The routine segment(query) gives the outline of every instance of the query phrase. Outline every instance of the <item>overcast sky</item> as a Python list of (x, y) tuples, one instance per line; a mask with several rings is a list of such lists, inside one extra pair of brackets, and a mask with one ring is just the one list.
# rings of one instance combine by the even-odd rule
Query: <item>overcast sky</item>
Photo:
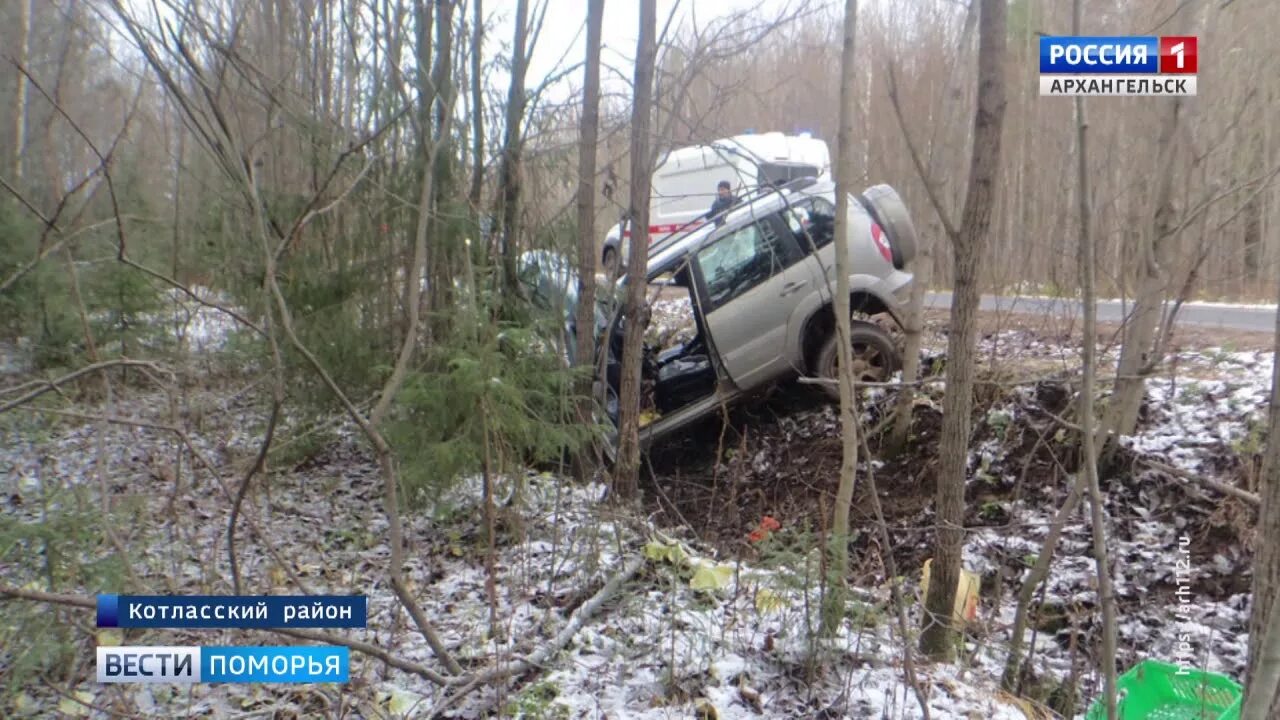
[[(546, 3), (548, 8), (527, 75), (527, 87), (534, 89), (550, 76), (561, 75), (568, 68), (574, 68), (547, 93), (543, 100), (553, 102), (567, 100), (571, 91), (582, 84), (582, 69), (575, 66), (584, 60), (587, 0), (529, 0), (530, 12)], [(603, 23), (602, 84), (606, 92), (629, 92), (639, 25), (639, 3), (635, 0), (605, 0), (605, 15)], [(657, 30), (660, 34), (672, 14), (671, 33), (694, 24), (703, 27), (711, 20), (755, 8), (772, 17), (804, 0), (657, 0)], [(483, 11), (487, 22), (484, 52), (488, 61), (510, 51), (517, 0), (483, 0)], [(159, 6), (162, 16), (170, 15), (161, 4), (156, 6), (149, 0), (124, 0), (124, 5), (145, 22), (150, 21), (154, 10)], [(496, 91), (505, 93), (508, 81), (506, 71), (495, 68), (488, 78), (488, 85)], [(464, 9), (469, 24), (472, 10), (469, 4)], [(821, 5), (825, 0), (807, 0)]]
[[(550, 5), (526, 78), (530, 87), (536, 86), (545, 78), (583, 60), (585, 41), (586, 0), (546, 0)], [(617, 73), (622, 73), (630, 80), (638, 35), (639, 3), (634, 0), (605, 0), (605, 14), (603, 22), (602, 81), (606, 88), (617, 90), (625, 84)], [(758, 8), (771, 15), (789, 3), (783, 0), (657, 0), (657, 31), (661, 32), (673, 9), (676, 13), (672, 28), (696, 22), (703, 27), (707, 21), (751, 8)], [(510, 46), (517, 0), (484, 0), (483, 10), (491, 21), (485, 52), (496, 53)], [(569, 84), (561, 83), (562, 92), (581, 85), (582, 73), (579, 69), (567, 78)], [(530, 0), (530, 7), (540, 4), (539, 0)]]

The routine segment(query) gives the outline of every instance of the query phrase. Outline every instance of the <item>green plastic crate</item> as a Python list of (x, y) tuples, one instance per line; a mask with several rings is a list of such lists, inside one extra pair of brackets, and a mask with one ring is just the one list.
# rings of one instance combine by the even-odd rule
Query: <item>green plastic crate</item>
[[(1194, 670), (1179, 674), (1179, 666), (1154, 660), (1145, 660), (1132, 668), (1117, 679), (1118, 704), (1117, 720), (1238, 720), (1240, 716), (1242, 692), (1240, 685), (1224, 675)], [(1094, 702), (1086, 716), (1087, 720), (1107, 720), (1105, 703), (1099, 699)]]

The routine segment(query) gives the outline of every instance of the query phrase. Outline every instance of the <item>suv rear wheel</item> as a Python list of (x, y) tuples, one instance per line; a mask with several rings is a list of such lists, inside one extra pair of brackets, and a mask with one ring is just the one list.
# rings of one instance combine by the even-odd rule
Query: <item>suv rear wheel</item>
[[(900, 358), (892, 338), (881, 328), (871, 323), (857, 320), (851, 322), (852, 358), (856, 382), (887, 382), (900, 367)], [(834, 329), (815, 358), (815, 374), (820, 378), (838, 381), (838, 331)], [(839, 400), (839, 385), (832, 383), (822, 383), (823, 390), (834, 399)]]

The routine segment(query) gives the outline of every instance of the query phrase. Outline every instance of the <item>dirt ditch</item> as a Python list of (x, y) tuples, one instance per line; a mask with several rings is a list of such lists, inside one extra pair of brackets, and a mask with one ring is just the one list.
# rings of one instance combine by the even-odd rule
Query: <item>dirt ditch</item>
[[(1257, 426), (1258, 394), (1265, 395), (1265, 378), (1246, 359), (1239, 368), (1240, 382), (1225, 380), (1189, 400), (1186, 386), (1153, 388), (1148, 394), (1137, 439), (1123, 444), (1103, 470), (1110, 549), (1121, 614), (1121, 666), (1145, 657), (1170, 657), (1164, 639), (1178, 603), (1179, 583), (1189, 583), (1197, 612), (1214, 616), (1191, 630), (1205, 667), (1238, 674), (1243, 668), (1255, 508), (1154, 467), (1192, 463), (1207, 476), (1251, 490), (1262, 442), (1242, 443), (1239, 429)], [(837, 488), (842, 454), (836, 408), (810, 387), (791, 384), (653, 449), (644, 486), (645, 502), (660, 524), (683, 527), (727, 557), (752, 557), (757, 552), (747, 535), (767, 516), (783, 527), (816, 534), (825, 530)], [(1071, 416), (1074, 390), (1064, 381), (1069, 369), (1029, 385), (1006, 382), (1026, 365), (1042, 371), (1071, 354), (1057, 337), (1046, 343), (1034, 329), (1005, 329), (985, 336), (987, 349), (999, 342), (1016, 353), (1022, 362), (982, 368), (975, 405), (967, 487), (965, 565), (983, 576), (983, 602), (993, 629), (1008, 626), (1012, 601), (1056, 511), (1064, 504), (1077, 466), (1078, 440), (1060, 420)], [(885, 457), (882, 433), (870, 433), (871, 463), (861, 456), (852, 514), (853, 583), (863, 587), (878, 587), (886, 580), (884, 553), (876, 536), (867, 473), (873, 473), (893, 545), (890, 549), (900, 573), (913, 577), (931, 553), (934, 496), (941, 419), (941, 385), (933, 385), (917, 399), (909, 449), (897, 457)], [(1087, 505), (1070, 518), (1037, 614), (1039, 626), (1054, 642), (1046, 649), (1060, 678), (1092, 652), (1099, 634)], [(882, 428), (896, 398), (892, 391), (866, 397), (862, 428)], [(1194, 570), (1189, 580), (1178, 580), (1173, 570), (1181, 546)], [(938, 353), (926, 354), (927, 365), (940, 366)], [(1242, 404), (1231, 398), (1246, 390), (1252, 392)], [(1154, 440), (1172, 436), (1165, 450)], [(1182, 369), (1194, 371), (1197, 363), (1186, 360)], [(1238, 430), (1205, 432), (1216, 425)]]

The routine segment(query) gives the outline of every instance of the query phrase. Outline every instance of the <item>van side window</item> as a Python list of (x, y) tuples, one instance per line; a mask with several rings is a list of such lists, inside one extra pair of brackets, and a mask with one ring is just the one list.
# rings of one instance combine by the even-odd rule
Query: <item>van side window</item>
[(764, 282), (796, 261), (799, 256), (793, 239), (783, 232), (783, 225), (770, 216), (737, 229), (726, 234), (698, 252), (697, 259), (709, 296), (703, 311), (709, 313)]
[(760, 185), (769, 185), (782, 186), (794, 180), (805, 177), (819, 177), (819, 168), (815, 165), (793, 162), (764, 162), (758, 165), (758, 176)]
[(835, 209), (832, 203), (820, 197), (812, 197), (791, 206), (791, 208), (783, 211), (783, 216), (799, 247), (807, 254), (830, 243), (834, 236)]

